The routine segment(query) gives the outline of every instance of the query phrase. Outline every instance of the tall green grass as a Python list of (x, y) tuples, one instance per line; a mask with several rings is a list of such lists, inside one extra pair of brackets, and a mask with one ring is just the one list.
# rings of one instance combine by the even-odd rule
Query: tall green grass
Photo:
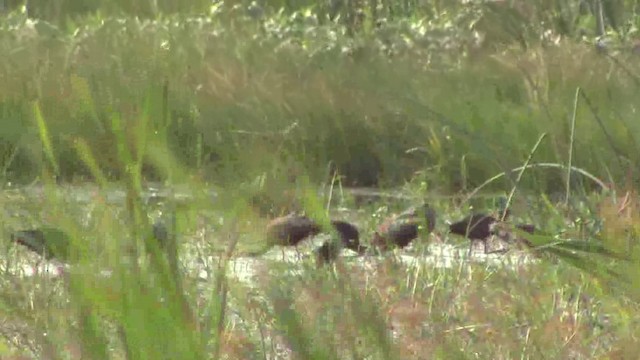
[[(101, 148), (97, 160), (106, 166), (105, 173), (112, 180), (121, 176), (112, 134), (107, 129), (115, 113), (122, 121), (122, 131), (130, 146), (136, 146), (141, 106), (146, 100), (166, 104), (151, 107), (149, 141), (164, 142), (179, 161), (208, 180), (223, 182), (249, 180), (269, 171), (306, 171), (314, 181), (326, 181), (327, 165), (340, 172), (347, 185), (394, 185), (410, 179), (418, 169), (430, 168), (429, 183), (446, 191), (475, 187), (484, 179), (519, 165), (542, 132), (550, 135), (540, 147), (535, 162), (566, 164), (574, 94), (576, 87), (583, 89), (575, 120), (574, 165), (602, 178), (620, 178), (637, 165), (634, 112), (637, 85), (627, 71), (636, 72), (633, 61), (622, 67), (610, 58), (599, 54), (588, 45), (565, 40), (554, 46), (535, 45), (526, 50), (508, 47), (498, 53), (485, 52), (468, 59), (447, 52), (448, 42), (434, 48), (418, 29), (379, 30), (410, 38), (413, 44), (398, 38), (385, 45), (375, 37), (351, 37), (340, 34), (340, 27), (307, 25), (293, 18), (275, 18), (271, 24), (237, 16), (231, 25), (220, 16), (146, 21), (124, 18), (82, 24), (74, 34), (50, 33), (49, 27), (13, 15), (13, 25), (4, 27), (2, 45), (4, 57), (1, 116), (10, 125), (2, 129), (7, 180), (33, 180), (44, 159), (39, 148), (32, 103), (36, 99), (51, 131), (51, 145), (60, 161), (57, 175), (66, 179), (88, 174), (72, 148), (77, 141), (86, 141), (91, 148)], [(564, 186), (562, 171), (533, 171), (524, 183), (549, 192)], [(159, 179), (157, 171), (143, 163), (145, 177)], [(388, 47), (403, 46), (391, 59), (385, 53)], [(269, 156), (256, 158), (256, 151)]]

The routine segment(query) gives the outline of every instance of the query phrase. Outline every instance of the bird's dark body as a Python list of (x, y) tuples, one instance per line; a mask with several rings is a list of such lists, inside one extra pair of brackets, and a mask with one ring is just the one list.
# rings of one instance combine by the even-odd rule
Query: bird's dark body
[[(500, 230), (501, 226), (495, 226), (493, 225), (505, 224), (492, 216), (480, 213), (476, 213), (468, 216), (462, 220), (454, 223), (449, 226), (451, 233), (463, 236), (471, 240), (469, 251), (471, 255), (474, 240), (479, 240), (483, 242), (485, 253), (488, 253), (487, 244), (487, 240), (490, 236), (495, 235), (504, 240), (513, 238), (511, 231)], [(535, 230), (534, 225), (528, 224), (517, 224), (515, 227), (528, 233), (533, 234)], [(523, 239), (524, 243), (530, 246), (530, 241)], [(510, 214), (507, 210), (507, 216)]]
[(401, 248), (408, 246), (412, 241), (418, 237), (420, 225), (426, 222), (426, 234), (430, 233), (435, 229), (436, 215), (435, 211), (427, 204), (410, 208), (397, 216), (387, 219), (378, 229), (374, 234), (372, 242), (379, 250), (386, 250), (391, 246), (395, 246)]
[[(312, 219), (306, 216), (296, 215), (289, 215), (272, 220), (267, 227), (267, 236), (272, 245), (294, 246), (309, 237), (317, 235), (323, 230), (321, 226)], [(338, 233), (344, 246), (356, 251), (360, 248), (359, 237), (359, 231), (355, 226), (345, 221), (339, 220), (332, 220), (331, 224)]]
[(158, 221), (153, 224), (152, 230), (154, 238), (157, 240), (161, 248), (162, 248), (166, 247), (169, 240), (169, 232), (166, 226), (163, 222), (159, 221)]
[(270, 245), (295, 246), (303, 240), (311, 236), (317, 235), (321, 230), (320, 226), (313, 220), (306, 216), (292, 215), (287, 215), (289, 216), (280, 217), (273, 220), (267, 225), (267, 237)]
[(409, 220), (404, 222), (394, 221), (382, 225), (379, 229), (379, 231), (374, 234), (373, 242), (380, 248), (385, 249), (392, 244), (400, 248), (403, 248), (409, 245), (418, 235), (418, 229), (419, 225), (417, 221), (413, 221)]
[(364, 251), (365, 247), (360, 244), (360, 236), (359, 231), (356, 226), (348, 222), (340, 220), (332, 220), (331, 223), (338, 233), (341, 239), (342, 245), (346, 248), (350, 249), (356, 252), (361, 253)]
[[(11, 240), (48, 259), (54, 258), (61, 261), (67, 262), (74, 259), (74, 255), (81, 256), (82, 246), (71, 246), (71, 238), (67, 233), (59, 229), (52, 227), (42, 227), (38, 229), (34, 229), (17, 231), (11, 234)], [(165, 246), (168, 240), (168, 231), (164, 224), (160, 222), (156, 222), (153, 226), (153, 236), (158, 241), (161, 248)], [(72, 251), (78, 252), (75, 255)]]
[(333, 241), (325, 241), (321, 246), (317, 248), (314, 252), (316, 259), (317, 264), (319, 267), (332, 262), (339, 256), (340, 248), (339, 244)]
[(41, 228), (43, 229), (38, 229), (18, 231), (12, 234), (11, 237), (12, 241), (24, 246), (36, 253), (43, 256), (47, 259), (56, 258), (62, 260), (68, 259), (70, 257), (69, 248), (69, 236), (64, 232), (55, 228)]
[(497, 221), (494, 217), (489, 215), (479, 213), (477, 214), (473, 214), (461, 220), (450, 225), (450, 232), (459, 235), (466, 237), (472, 240), (486, 240), (491, 234), (491, 225)]
[(342, 248), (347, 248), (361, 254), (366, 251), (366, 247), (360, 244), (360, 240), (359, 231), (356, 226), (348, 222), (339, 220), (332, 220), (331, 223), (337, 232), (340, 238), (340, 242), (334, 239), (326, 241), (314, 251), (318, 265), (321, 266), (335, 260), (338, 256)]

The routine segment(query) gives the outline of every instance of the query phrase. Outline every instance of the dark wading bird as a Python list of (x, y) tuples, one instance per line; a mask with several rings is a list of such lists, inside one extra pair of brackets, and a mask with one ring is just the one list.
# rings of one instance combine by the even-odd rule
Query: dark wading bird
[[(49, 260), (54, 259), (60, 262), (67, 263), (76, 260), (82, 255), (84, 248), (78, 244), (78, 246), (72, 246), (70, 236), (65, 232), (57, 228), (51, 227), (42, 227), (38, 229), (16, 231), (11, 234), (11, 241), (21, 245)], [(168, 231), (163, 222), (157, 222), (153, 224), (152, 234), (158, 242), (161, 249), (165, 248), (168, 241)]]
[(386, 251), (393, 246), (404, 248), (419, 236), (420, 225), (426, 225), (425, 231), (425, 235), (429, 234), (435, 229), (436, 213), (427, 203), (423, 203), (422, 205), (410, 208), (398, 215), (387, 219), (379, 226), (377, 231), (374, 233), (372, 243), (376, 248), (382, 251)]
[(366, 250), (366, 247), (360, 244), (360, 238), (358, 228), (346, 221), (334, 220), (331, 222), (341, 241), (336, 241), (333, 239), (326, 241), (314, 251), (316, 261), (319, 266), (332, 262), (337, 258), (341, 250), (345, 248), (355, 251), (359, 254), (363, 254)]
[(275, 245), (286, 246), (295, 246), (303, 240), (309, 237), (314, 236), (320, 233), (321, 229), (320, 225), (310, 218), (303, 215), (289, 214), (289, 215), (276, 218), (270, 221), (267, 226), (267, 245), (270, 247)]
[[(263, 254), (275, 245), (284, 246), (296, 246), (302, 241), (310, 237), (317, 235), (323, 231), (322, 226), (307, 216), (291, 214), (272, 220), (267, 226), (267, 242), (266, 247), (250, 255), (254, 256)], [(364, 248), (359, 244), (359, 233), (357, 228), (353, 225), (347, 222), (338, 220), (331, 220), (331, 224), (334, 229), (339, 235), (341, 244), (348, 248), (358, 252), (362, 252)]]
[[(474, 241), (479, 240), (483, 242), (484, 250), (485, 254), (490, 253), (487, 246), (487, 239), (492, 235), (496, 235), (494, 228), (494, 224), (501, 222), (493, 216), (481, 213), (476, 213), (468, 216), (461, 220), (449, 225), (450, 232), (470, 239), (469, 255), (472, 253)], [(523, 224), (521, 225), (516, 225), (516, 227), (532, 234), (534, 230), (534, 225)], [(505, 215), (505, 221), (509, 214), (508, 210)]]
[(11, 234), (11, 241), (21, 245), (42, 256), (47, 260), (56, 259), (62, 261), (66, 261), (71, 257), (70, 250), (70, 240), (67, 233), (59, 229), (51, 227), (45, 227), (38, 229), (17, 231)]

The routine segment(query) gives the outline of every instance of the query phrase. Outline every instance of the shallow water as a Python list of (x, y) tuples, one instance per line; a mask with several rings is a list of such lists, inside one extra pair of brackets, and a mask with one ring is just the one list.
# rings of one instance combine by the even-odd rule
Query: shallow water
[[(454, 268), (465, 262), (484, 263), (488, 266), (512, 266), (529, 262), (529, 258), (518, 252), (505, 255), (476, 252), (470, 257), (466, 255), (469, 248), (434, 242), (427, 247), (425, 255), (417, 255), (410, 250), (398, 250), (387, 256), (394, 256), (400, 262), (410, 267), (423, 266), (438, 268)], [(253, 286), (257, 274), (265, 269), (266, 265), (285, 265), (289, 272), (295, 273), (303, 270), (303, 264), (314, 259), (308, 259), (314, 246), (319, 246), (326, 237), (321, 235), (310, 241), (301, 249), (285, 249), (277, 247), (260, 257), (233, 257), (228, 264), (228, 275), (249, 286)], [(83, 185), (63, 185), (55, 188), (55, 194), (69, 202), (76, 203), (80, 209), (94, 203), (98, 198), (108, 204), (124, 206), (126, 199), (126, 191), (115, 188), (102, 191), (92, 183)], [(43, 186), (35, 185), (26, 187), (3, 190), (4, 210), (11, 208), (9, 216), (13, 218), (21, 218), (28, 217), (34, 206), (38, 209), (38, 200), (43, 200), (47, 194)], [(161, 203), (170, 198), (180, 201), (188, 202), (196, 197), (214, 202), (218, 195), (215, 190), (211, 189), (197, 192), (186, 186), (163, 187), (158, 184), (150, 184), (143, 193), (144, 201), (150, 204)], [(191, 256), (183, 256), (183, 266), (187, 272), (206, 282), (217, 267), (220, 259), (215, 255), (207, 256), (193, 255), (202, 252), (184, 251)], [(51, 262), (43, 261), (36, 267), (33, 261), (25, 261), (17, 266), (8, 269), (20, 276), (30, 277), (37, 274), (55, 277), (60, 276), (65, 267)], [(411, 198), (411, 194), (401, 191), (381, 191), (374, 189), (359, 188), (341, 190), (356, 197), (378, 200), (385, 199), (385, 203), (396, 202), (405, 202)], [(365, 267), (380, 260), (383, 256), (359, 256), (346, 249), (342, 255), (342, 260), (347, 263)], [(357, 218), (363, 216), (356, 211), (345, 209), (336, 209), (336, 213), (345, 218)], [(90, 218), (90, 211), (80, 213)], [(105, 276), (109, 276), (106, 269)], [(447, 197), (437, 196), (442, 199)]]
[[(397, 261), (407, 266), (407, 270), (418, 267), (449, 269), (474, 263), (496, 268), (505, 267), (513, 268), (531, 263), (536, 260), (522, 252), (515, 251), (507, 254), (485, 254), (479, 250), (468, 256), (468, 248), (445, 244), (437, 243), (428, 245), (426, 254), (420, 255), (411, 254), (410, 250), (396, 250), (384, 255), (366, 255), (360, 256), (349, 250), (342, 250), (341, 259), (345, 263), (368, 269), (374, 269), (373, 265), (388, 256), (394, 256)], [(285, 249), (277, 247), (260, 257), (232, 257), (227, 264), (227, 276), (250, 287), (254, 287), (259, 274), (272, 267), (286, 267), (288, 275), (301, 275), (306, 265), (312, 260), (309, 255), (293, 249)], [(37, 266), (35, 262), (24, 259), (19, 263), (14, 265), (7, 270), (16, 276), (29, 277), (37, 275), (55, 278), (70, 270), (72, 266), (59, 264), (54, 261), (43, 261)], [(190, 275), (196, 277), (199, 281), (208, 282), (212, 280), (221, 259), (217, 256), (209, 256), (202, 258), (183, 258), (183, 269)], [(100, 272), (102, 276), (110, 276), (111, 271), (105, 269)], [(0, 265), (0, 271), (7, 271), (5, 265)], [(313, 243), (319, 244), (317, 240)]]
[[(200, 199), (204, 198), (213, 201), (218, 197), (218, 192), (214, 189), (203, 189), (196, 191), (188, 185), (176, 185), (168, 187), (158, 183), (147, 183), (146, 187), (142, 192), (143, 199), (147, 202), (158, 202), (169, 199), (173, 199), (177, 201), (187, 201), (192, 200), (196, 197)], [(94, 184), (87, 183), (78, 185), (60, 185), (55, 188), (56, 194), (70, 200), (83, 204), (94, 201), (97, 194), (101, 194), (108, 204), (124, 204), (126, 197), (126, 190), (115, 188), (102, 190)], [(404, 189), (392, 190), (382, 190), (374, 188), (343, 188), (339, 190), (334, 189), (334, 194), (343, 193), (359, 199), (394, 201), (415, 200), (416, 195)], [(23, 187), (8, 188), (2, 191), (4, 198), (14, 198), (33, 199), (46, 197), (46, 188), (42, 185), (37, 184)], [(460, 196), (455, 196), (435, 194), (428, 194), (430, 199), (438, 200), (460, 198)], [(473, 198), (495, 198), (505, 194), (477, 194)], [(328, 193), (329, 189), (319, 189), (318, 194)]]

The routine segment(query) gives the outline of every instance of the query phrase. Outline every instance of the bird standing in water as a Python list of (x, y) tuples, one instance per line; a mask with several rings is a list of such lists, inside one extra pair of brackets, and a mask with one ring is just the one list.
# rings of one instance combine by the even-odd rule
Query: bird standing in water
[[(487, 246), (487, 241), (491, 235), (498, 235), (497, 232), (498, 228), (497, 225), (503, 223), (509, 215), (509, 211), (508, 210), (504, 212), (504, 219), (501, 221), (490, 215), (482, 213), (475, 213), (468, 216), (461, 220), (449, 225), (450, 232), (470, 239), (469, 255), (472, 253), (474, 241), (482, 241), (485, 254), (490, 253)], [(535, 226), (527, 224), (520, 224), (515, 227), (533, 234)]]
[(472, 253), (473, 245), (476, 240), (479, 240), (483, 242), (484, 252), (488, 254), (487, 240), (491, 234), (491, 226), (498, 221), (497, 219), (492, 216), (482, 213), (474, 213), (457, 222), (450, 224), (449, 227), (451, 233), (466, 237), (470, 240), (469, 255)]
[[(66, 232), (58, 228), (47, 226), (36, 229), (24, 230), (17, 231), (11, 234), (11, 241), (23, 246), (47, 260), (55, 260), (66, 264), (74, 262), (87, 255), (86, 244), (81, 242), (79, 238), (77, 243), (73, 244), (70, 235)], [(161, 249), (164, 249), (168, 240), (168, 232), (163, 222), (155, 222), (152, 231), (154, 237), (158, 242)]]
[[(252, 256), (257, 256), (263, 254), (276, 245), (283, 246), (296, 246), (302, 241), (310, 237), (317, 235), (323, 231), (322, 226), (312, 219), (303, 215), (291, 214), (274, 219), (267, 224), (266, 235), (266, 244), (264, 248), (249, 254)], [(343, 245), (355, 251), (362, 251), (359, 241), (359, 233), (356, 227), (347, 222), (338, 220), (331, 220), (331, 225), (338, 234)]]
[(321, 228), (315, 221), (308, 217), (303, 215), (289, 214), (289, 215), (273, 219), (267, 226), (267, 245), (270, 247), (274, 245), (287, 246), (295, 246), (303, 240), (309, 237), (319, 234), (321, 230)]
[(387, 251), (392, 245), (403, 249), (419, 236), (420, 225), (425, 224), (425, 235), (429, 234), (435, 229), (436, 213), (426, 202), (419, 206), (412, 207), (398, 215), (387, 219), (379, 226), (373, 237), (372, 243), (378, 250)]
[(363, 254), (367, 248), (360, 244), (360, 239), (359, 232), (356, 226), (345, 221), (337, 220), (332, 220), (331, 222), (339, 237), (339, 241), (332, 239), (326, 241), (320, 246), (314, 252), (318, 266), (322, 266), (335, 260), (343, 248), (346, 248), (356, 252), (359, 254)]

